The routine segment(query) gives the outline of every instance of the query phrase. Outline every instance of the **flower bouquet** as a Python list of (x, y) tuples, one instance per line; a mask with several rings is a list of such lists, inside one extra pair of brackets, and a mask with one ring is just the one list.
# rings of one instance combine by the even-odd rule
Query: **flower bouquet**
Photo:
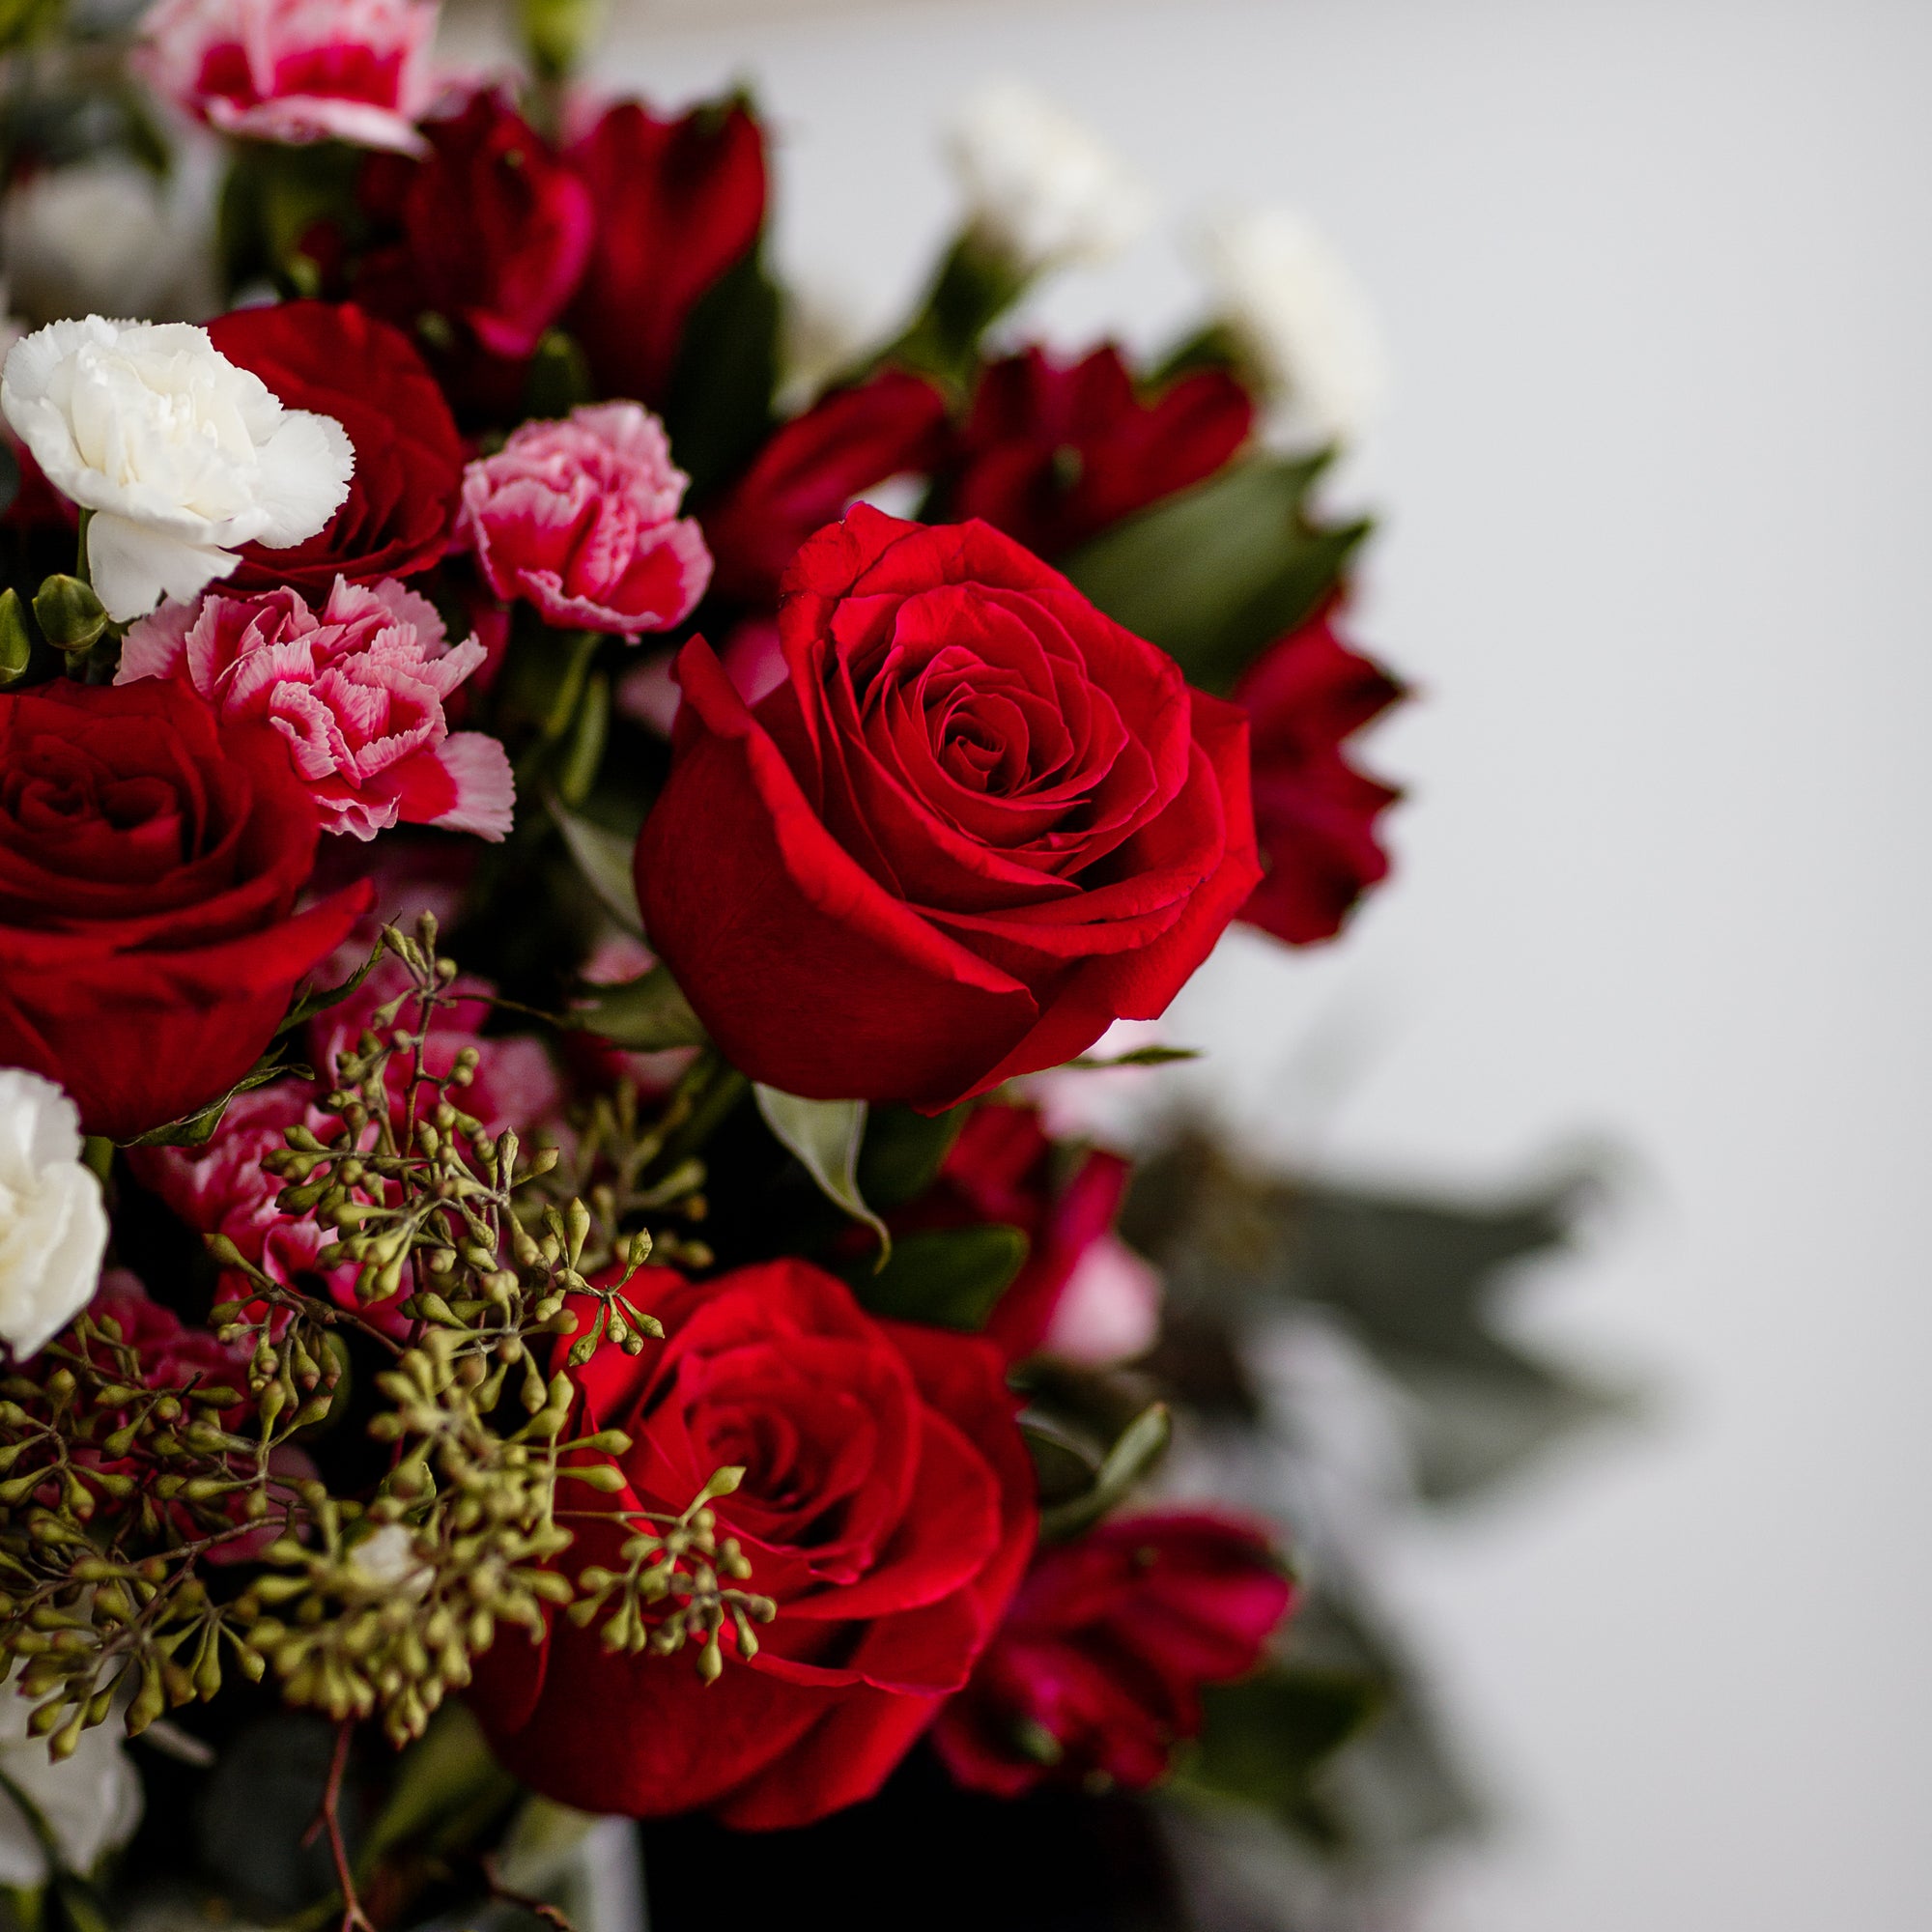
[[(982, 98), (955, 139), (967, 206), (918, 309), (888, 340), (806, 358), (766, 250), (769, 145), (747, 97), (667, 112), (580, 84), (581, 8), (532, 0), (522, 73), (456, 77), (434, 65), (430, 0), (163, 0), (141, 15), (26, 0), (8, 11), (4, 568), (0, 606), (0, 1873), (22, 1926), (275, 1922), (355, 1931), (531, 1912), (616, 1932), (637, 1921), (637, 1833), (665, 1926), (864, 1871), (862, 1923), (972, 1834), (1004, 1892), (1018, 1866), (1157, 1901), (1187, 1832), (1260, 1833), (1315, 1885), (1459, 1815), (1457, 1783), (1244, 1350), (1255, 1322), (1320, 1308), (1421, 1388), (1444, 1363), (1519, 1398), (1499, 1435), (1442, 1430), (1437, 1490), (1480, 1482), (1589, 1395), (1491, 1331), (1487, 1288), (1504, 1262), (1561, 1234), (1556, 1197), (1482, 1212), (1368, 1197), (1250, 1169), (1201, 1118), (1165, 1117), (1130, 1150), (1095, 1139), (1086, 1096), (1178, 1053), (1144, 1037), (1236, 920), (1295, 947), (1329, 938), (1385, 867), (1376, 821), (1393, 796), (1346, 747), (1401, 691), (1345, 638), (1344, 602), (1366, 526), (1319, 501), (1354, 380), (1321, 351), (1349, 298), (1314, 242), (1282, 217), (1224, 227), (1201, 328), (1150, 366), (1106, 344), (1068, 358), (1013, 334), (1014, 307), (1042, 276), (1111, 247), (1140, 212), (1136, 188), (1085, 134), (1022, 91)], [(980, 1914), (977, 1870), (918, 1918)]]

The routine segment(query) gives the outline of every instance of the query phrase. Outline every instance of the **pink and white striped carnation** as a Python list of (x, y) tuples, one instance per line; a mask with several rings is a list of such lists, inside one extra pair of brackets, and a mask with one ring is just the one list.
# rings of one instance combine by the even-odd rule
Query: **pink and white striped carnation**
[(145, 17), (135, 60), (144, 79), (186, 112), (226, 133), (277, 143), (303, 144), (331, 138), (361, 147), (417, 154), (426, 148), (414, 126), (436, 97), (428, 58), (439, 13), (435, 0), (160, 0)]
[(635, 637), (673, 627), (691, 612), (709, 583), (713, 563), (697, 522), (676, 515), (690, 478), (673, 466), (659, 418), (632, 401), (581, 407), (565, 419), (527, 422), (511, 435), (500, 451), (467, 467), (456, 540), (471, 548), (492, 589), (500, 597), (528, 599), (553, 625)]
[(514, 778), (502, 744), (484, 732), (448, 730), (443, 702), (486, 659), (485, 647), (474, 637), (451, 647), (436, 607), (392, 580), (362, 586), (338, 578), (319, 613), (291, 587), (242, 598), (209, 592), (192, 605), (167, 604), (133, 626), (126, 639), (117, 683), (169, 676), (187, 682), (226, 719), (264, 719), (285, 735), (295, 768), (316, 800), (325, 829), (365, 839), (400, 823), (433, 825), (500, 840), (513, 823)]

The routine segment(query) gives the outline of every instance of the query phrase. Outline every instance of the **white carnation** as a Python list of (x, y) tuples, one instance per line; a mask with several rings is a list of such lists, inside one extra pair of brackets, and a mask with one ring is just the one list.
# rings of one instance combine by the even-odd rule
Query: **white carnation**
[(1226, 214), (1207, 225), (1200, 249), (1220, 316), (1259, 379), (1283, 401), (1283, 426), (1297, 440), (1315, 443), (1346, 442), (1357, 438), (1381, 408), (1388, 385), (1384, 352), (1369, 300), (1342, 258), (1309, 222), (1287, 210), (1275, 209)]
[(206, 213), (149, 170), (127, 158), (103, 156), (30, 175), (10, 188), (0, 212), (0, 240), (14, 310), (37, 325), (107, 307), (147, 318), (177, 319), (208, 314), (217, 304)]
[(1105, 260), (1130, 244), (1146, 227), (1153, 211), (1150, 192), (1120, 157), (1085, 127), (1036, 91), (1016, 82), (989, 84), (968, 101), (953, 128), (952, 155), (967, 190), (975, 227), (1026, 270)]
[(92, 1298), (98, 1287), (108, 1231), (99, 1182), (81, 1161), (82, 1139), (75, 1105), (51, 1082), (24, 1068), (0, 1068), (0, 1335), (18, 1361), (32, 1355), (74, 1318)]
[[(73, 1753), (63, 1761), (52, 1760), (47, 1740), (28, 1737), (27, 1727), (36, 1700), (21, 1696), (12, 1683), (0, 1685), (0, 1775), (32, 1804), (51, 1835), (67, 1870), (89, 1875), (104, 1855), (129, 1841), (143, 1813), (141, 1781), (127, 1752), (118, 1714), (83, 1731)], [(7, 1787), (0, 1785), (0, 1887), (36, 1889), (52, 1877), (41, 1840)]]
[(319, 531), (346, 497), (355, 457), (341, 424), (322, 414), (285, 410), (260, 378), (218, 354), (206, 330), (191, 325), (117, 322), (91, 317), (52, 324), (14, 345), (0, 379), (0, 410), (56, 488), (94, 514), (88, 526), (88, 562), (95, 589), (116, 621), (142, 615), (165, 596), (184, 603), (237, 565), (235, 547), (254, 540), (274, 549), (293, 546)]

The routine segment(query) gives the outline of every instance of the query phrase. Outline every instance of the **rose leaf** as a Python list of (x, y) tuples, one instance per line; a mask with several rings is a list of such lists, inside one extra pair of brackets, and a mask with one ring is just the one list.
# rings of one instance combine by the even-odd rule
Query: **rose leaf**
[(754, 1082), (753, 1091), (759, 1113), (776, 1138), (800, 1161), (823, 1194), (845, 1212), (872, 1230), (880, 1241), (876, 1267), (883, 1268), (892, 1254), (892, 1240), (885, 1225), (867, 1204), (858, 1185), (857, 1167), (867, 1121), (867, 1102), (854, 1100), (811, 1100)]

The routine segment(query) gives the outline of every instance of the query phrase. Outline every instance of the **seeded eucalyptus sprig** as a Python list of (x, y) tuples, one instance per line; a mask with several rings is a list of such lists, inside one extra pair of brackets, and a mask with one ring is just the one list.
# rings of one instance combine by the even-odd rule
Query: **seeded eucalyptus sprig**
[[(542, 1369), (555, 1338), (574, 1333), (573, 1365), (606, 1345), (636, 1352), (662, 1330), (628, 1292), (653, 1242), (637, 1217), (659, 1207), (700, 1219), (702, 1168), (674, 1151), (692, 1097), (680, 1088), (656, 1120), (642, 1120), (629, 1088), (594, 1107), (572, 1168), (594, 1179), (591, 1203), (557, 1192), (557, 1151), (493, 1134), (459, 1103), (478, 1065), (471, 1046), (435, 1074), (429, 1043), (458, 978), (427, 915), (412, 936), (386, 927), (380, 945), (401, 962), (409, 985), (376, 1011), (315, 1099), (324, 1125), (294, 1127), (263, 1166), (284, 1182), (277, 1205), (333, 1231), (317, 1265), (358, 1269), (348, 1308), (268, 1274), (224, 1236), (209, 1236), (210, 1253), (242, 1287), (209, 1320), (238, 1365), (230, 1387), (197, 1371), (165, 1387), (112, 1314), (90, 1314), (24, 1372), (0, 1380), (0, 1677), (20, 1666), (20, 1688), (39, 1700), (30, 1724), (64, 1756), (119, 1704), (135, 1733), (172, 1708), (218, 1693), (227, 1664), (257, 1681), (272, 1670), (287, 1699), (346, 1721), (377, 1718), (396, 1745), (417, 1736), (506, 1622), (538, 1633), (548, 1610), (568, 1605), (580, 1623), (607, 1613), (611, 1645), (668, 1654), (695, 1640), (706, 1682), (723, 1667), (718, 1634), (729, 1618), (747, 1657), (773, 1605), (738, 1588), (750, 1568), (734, 1542), (718, 1542), (709, 1502), (735, 1488), (741, 1471), (721, 1471), (678, 1518), (652, 1519), (623, 1545), (627, 1572), (570, 1574), (571, 1520), (636, 1520), (637, 1511), (557, 1508), (562, 1482), (612, 1495), (630, 1441), (617, 1430), (568, 1437), (575, 1394), (568, 1374)], [(312, 1475), (302, 1443), (341, 1406), (355, 1338), (388, 1356), (368, 1433), (391, 1451), (385, 1472), (352, 1495)], [(701, 1244), (684, 1240), (680, 1258), (702, 1265)]]

